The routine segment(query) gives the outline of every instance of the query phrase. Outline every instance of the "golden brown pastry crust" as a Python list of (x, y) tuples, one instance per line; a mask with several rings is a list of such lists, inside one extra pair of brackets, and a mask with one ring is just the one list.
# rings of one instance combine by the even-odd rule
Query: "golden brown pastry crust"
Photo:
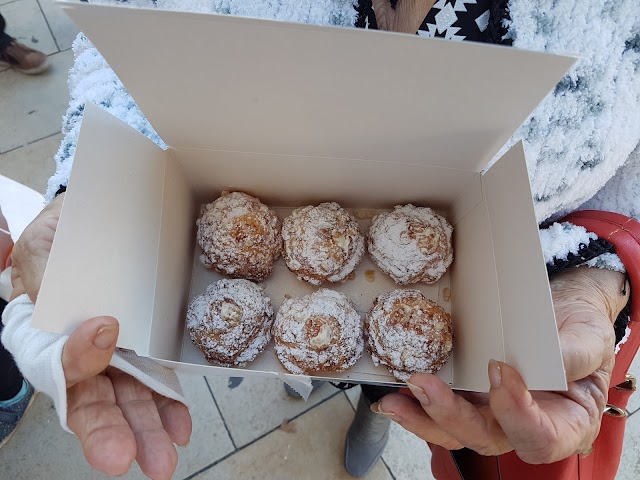
[(321, 204), (316, 207), (308, 206), (296, 209), (283, 221), (282, 234), (284, 245), (284, 257), (288, 268), (300, 279), (319, 286), (324, 282), (340, 282), (355, 270), (364, 253), (364, 239), (354, 218), (335, 202)]
[(315, 372), (337, 372), (346, 370), (355, 364), (362, 354), (364, 348), (362, 320), (351, 303), (344, 294), (328, 289), (321, 289), (311, 294), (298, 298), (286, 300), (279, 309), (273, 328), (276, 356), (284, 368), (291, 373), (311, 375)]
[(398, 290), (378, 295), (365, 320), (365, 332), (367, 348), (375, 364), (384, 364), (397, 379), (405, 381), (414, 373), (436, 373), (446, 362), (451, 354), (453, 346), (453, 327), (450, 315), (434, 302), (425, 298), (419, 290)]
[(418, 207), (410, 205), (396, 206), (394, 211), (382, 213), (374, 217), (368, 233), (368, 250), (372, 259), (380, 269), (389, 275), (397, 284), (404, 285), (420, 282), (431, 284), (439, 280), (453, 262), (452, 236), (453, 228), (445, 219), (427, 207)]
[(256, 198), (240, 192), (223, 192), (222, 196), (206, 206), (197, 223), (197, 240), (202, 250), (201, 261), (204, 265), (230, 277), (261, 281), (272, 273), (274, 265), (282, 250), (281, 223), (276, 214)]
[(187, 327), (193, 342), (204, 354), (207, 361), (224, 366), (243, 366), (255, 359), (270, 341), (274, 314), (271, 301), (264, 293), (262, 288), (247, 280), (239, 279), (222, 279), (210, 285), (205, 293), (194, 298), (189, 306), (187, 314)]

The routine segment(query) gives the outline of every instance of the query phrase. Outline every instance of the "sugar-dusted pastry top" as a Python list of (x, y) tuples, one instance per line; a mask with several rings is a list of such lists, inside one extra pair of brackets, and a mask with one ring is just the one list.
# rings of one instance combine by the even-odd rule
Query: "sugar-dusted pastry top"
[(416, 290), (403, 290), (400, 289), (378, 295), (365, 320), (365, 332), (367, 348), (375, 364), (384, 364), (397, 379), (405, 381), (414, 373), (435, 373), (447, 362), (453, 347), (453, 327), (450, 316), (438, 305)]
[(256, 198), (241, 192), (223, 192), (222, 196), (213, 202), (205, 206), (201, 216), (197, 221), (197, 241), (203, 252), (201, 260), (205, 266), (232, 277), (261, 281), (272, 273), (274, 264), (282, 252), (281, 223), (276, 214)]
[(205, 293), (195, 297), (189, 306), (187, 314), (187, 327), (193, 342), (204, 354), (208, 361), (224, 366), (243, 366), (255, 359), (270, 341), (274, 313), (271, 301), (264, 293), (262, 288), (247, 280), (239, 279), (223, 279), (209, 285)]
[(392, 277), (395, 282), (401, 285), (405, 285), (421, 282), (432, 284), (441, 278), (453, 261), (452, 233), (453, 229), (445, 219), (428, 207), (417, 207), (410, 204), (396, 207), (393, 211), (379, 214), (374, 217), (368, 233), (368, 250), (372, 259), (380, 269)]
[(297, 298), (286, 300), (279, 309), (273, 328), (276, 356), (286, 370), (296, 374), (311, 374), (322, 371), (327, 372), (343, 371), (353, 366), (363, 353), (364, 345), (362, 320), (352, 304), (344, 294), (328, 289), (320, 289), (314, 293)]
[(354, 218), (335, 202), (321, 204), (316, 207), (308, 206), (296, 209), (283, 221), (282, 234), (284, 245), (284, 257), (288, 268), (300, 279), (319, 286), (324, 282), (337, 282), (345, 279), (357, 267), (364, 253), (364, 239)]

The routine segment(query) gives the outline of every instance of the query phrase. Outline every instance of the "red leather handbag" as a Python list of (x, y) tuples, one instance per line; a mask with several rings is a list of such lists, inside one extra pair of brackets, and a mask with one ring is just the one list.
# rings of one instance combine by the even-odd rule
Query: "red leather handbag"
[(618, 256), (625, 266), (631, 283), (632, 299), (629, 327), (630, 335), (617, 353), (608, 396), (607, 406), (604, 411), (600, 432), (594, 443), (591, 451), (585, 454), (576, 454), (561, 461), (545, 465), (531, 465), (520, 460), (514, 452), (495, 457), (483, 457), (467, 449), (462, 454), (449, 451), (438, 446), (429, 444), (432, 451), (432, 474), (439, 480), (495, 480), (614, 480), (620, 461), (626, 421), (626, 407), (630, 396), (636, 388), (635, 378), (628, 374), (628, 370), (640, 346), (640, 223), (620, 214), (598, 211), (581, 211), (571, 214), (562, 220), (581, 226), (612, 243)]

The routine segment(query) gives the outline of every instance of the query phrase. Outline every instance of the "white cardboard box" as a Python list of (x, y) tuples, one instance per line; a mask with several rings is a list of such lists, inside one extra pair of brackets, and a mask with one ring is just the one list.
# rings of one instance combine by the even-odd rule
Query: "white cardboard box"
[[(574, 62), (572, 58), (471, 43), (460, 43), (408, 35), (223, 16), (91, 5), (69, 1), (61, 5), (105, 57), (169, 148), (166, 152), (130, 127), (92, 104), (86, 105), (71, 178), (33, 321), (37, 327), (68, 334), (81, 322), (95, 315), (112, 315), (121, 321), (119, 346), (153, 358), (172, 368), (222, 375), (283, 375), (270, 347), (244, 370), (209, 366), (187, 337), (184, 318), (189, 299), (217, 277), (196, 262), (195, 225), (200, 203), (212, 201), (225, 189), (247, 191), (271, 206), (284, 208), (335, 200), (347, 208), (382, 209), (409, 202), (442, 210), (454, 226), (454, 264), (445, 278), (435, 286), (419, 288), (451, 311), (455, 326), (454, 354), (440, 375), (455, 388), (480, 391), (488, 390), (486, 369), (489, 358), (504, 360), (519, 369), (531, 389), (567, 389), (550, 292), (538, 234), (523, 148), (519, 143), (483, 174), (488, 162)], [(396, 286), (366, 260), (358, 269), (356, 279), (339, 286), (364, 313), (376, 295)], [(281, 262), (265, 285), (277, 307), (285, 294), (297, 295), (314, 290), (287, 271)], [(393, 382), (393, 378), (366, 355), (353, 369), (333, 377), (368, 382)], [(375, 282), (366, 282), (364, 269), (376, 269)]]

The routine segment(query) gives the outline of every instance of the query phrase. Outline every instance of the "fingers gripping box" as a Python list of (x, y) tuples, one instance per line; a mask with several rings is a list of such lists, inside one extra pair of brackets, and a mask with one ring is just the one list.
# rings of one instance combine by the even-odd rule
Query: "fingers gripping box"
[[(197, 14), (62, 2), (62, 6), (104, 56), (168, 147), (165, 151), (121, 121), (92, 104), (86, 105), (70, 182), (33, 322), (36, 327), (67, 334), (86, 318), (110, 314), (121, 321), (119, 345), (173, 368), (222, 375), (284, 375), (271, 346), (243, 370), (209, 365), (190, 340), (184, 323), (188, 301), (220, 277), (200, 265), (194, 225), (201, 206), (228, 190), (247, 191), (286, 217), (292, 208), (332, 200), (353, 211), (376, 211), (407, 203), (432, 207), (443, 213), (454, 227), (454, 264), (438, 284), (417, 287), (452, 314), (455, 333), (453, 357), (438, 374), (456, 389), (487, 391), (486, 365), (492, 357), (518, 367), (530, 389), (566, 389), (566, 383), (550, 291), (541, 249), (522, 144), (518, 144), (488, 168), (491, 159), (574, 62), (572, 58), (471, 43), (462, 43), (375, 31), (327, 27), (207, 14)], [(352, 280), (329, 287), (345, 292), (363, 315), (378, 294), (397, 288), (366, 256)], [(302, 295), (316, 288), (298, 281), (280, 259), (272, 276), (262, 283), (277, 309), (285, 297)], [(353, 368), (330, 378), (359, 382), (393, 383), (395, 378), (365, 355)], [(359, 214), (363, 230), (371, 219)]]

